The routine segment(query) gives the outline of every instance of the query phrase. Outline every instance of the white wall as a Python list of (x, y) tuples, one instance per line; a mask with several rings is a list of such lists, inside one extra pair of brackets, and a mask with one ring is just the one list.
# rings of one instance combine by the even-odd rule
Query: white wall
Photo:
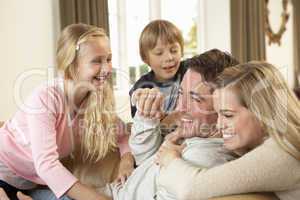
[[(292, 87), (293, 85), (293, 68), (294, 64), (293, 59), (293, 19), (292, 6), (290, 2), (289, 3), (288, 10), (290, 14), (289, 20), (286, 27), (286, 31), (283, 35), (281, 39), (281, 47), (277, 44), (272, 43), (274, 44), (268, 45), (269, 40), (266, 36), (266, 57), (267, 61), (273, 64), (279, 68), (288, 82), (289, 86)], [(281, 14), (283, 9), (281, 0), (270, 0), (268, 6), (270, 11), (269, 18), (270, 24), (275, 33), (278, 31), (281, 23)]]
[[(46, 73), (48, 67), (54, 67), (54, 61), (55, 43), (59, 30), (59, 17), (58, 0), (28, 0), (24, 1), (16, 0), (0, 0), (0, 25), (1, 29), (0, 34), (0, 43), (2, 48), (0, 48), (0, 55), (2, 74), (1, 72), (0, 85), (1, 96), (0, 103), (0, 120), (4, 120), (13, 115), (17, 107), (14, 95), (14, 88), (16, 80), (20, 78), (24, 72), (28, 72), (33, 69)], [(23, 81), (22, 87), (16, 92), (23, 97), (25, 97), (39, 81), (47, 79), (45, 75), (32, 75)]]
[(230, 0), (199, 0), (199, 11), (200, 17), (198, 34), (200, 38), (199, 43), (200, 49), (199, 53), (213, 48), (217, 48), (221, 50), (231, 52), (231, 38), (230, 33), (231, 35), (230, 28), (231, 28), (230, 23)]

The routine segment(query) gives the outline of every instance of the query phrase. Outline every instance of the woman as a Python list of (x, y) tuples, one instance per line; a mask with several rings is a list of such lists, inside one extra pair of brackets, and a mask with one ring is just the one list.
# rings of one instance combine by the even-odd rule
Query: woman
[(176, 195), (178, 199), (207, 199), (212, 197), (253, 192), (273, 191), (280, 199), (287, 200), (298, 199), (300, 195), (300, 133), (300, 106), (298, 101), (283, 79), (278, 70), (270, 64), (263, 62), (250, 62), (226, 69), (217, 80), (217, 89), (214, 93), (214, 106), (218, 113), (218, 123), (224, 139), (224, 146), (242, 157), (238, 159), (217, 167), (210, 169), (199, 168), (188, 164), (181, 159), (179, 148), (174, 142), (168, 141), (161, 148), (158, 160), (163, 169), (159, 178), (159, 183)]
[(121, 161), (118, 179), (123, 179), (129, 175), (133, 169), (133, 158), (129, 152), (128, 141), (122, 129), (122, 123), (115, 114), (115, 110), (113, 92), (108, 80), (111, 74), (112, 67), (109, 40), (103, 29), (93, 26), (82, 24), (73, 24), (64, 29), (59, 39), (56, 57), (60, 77), (49, 84), (38, 87), (25, 103), (26, 107), (20, 108), (13, 118), (7, 121), (0, 130), (0, 185), (11, 199), (16, 199), (17, 190), (29, 191), (39, 184), (48, 186), (59, 199), (64, 194), (73, 199), (109, 199), (105, 196), (98, 194), (95, 190), (83, 184), (67, 169), (61, 164), (61, 159), (70, 155), (86, 163), (93, 163), (101, 160), (119, 147), (123, 157)]

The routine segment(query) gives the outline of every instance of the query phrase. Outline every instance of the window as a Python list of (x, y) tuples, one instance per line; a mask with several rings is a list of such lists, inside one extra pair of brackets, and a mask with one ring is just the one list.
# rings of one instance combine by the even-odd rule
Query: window
[(109, 0), (109, 13), (110, 35), (113, 58), (113, 80), (116, 97), (116, 109), (119, 116), (125, 121), (131, 121), (130, 110), (130, 105), (128, 91), (139, 77), (143, 74), (149, 72), (149, 67), (140, 59), (138, 43), (142, 29), (152, 20), (161, 18), (173, 22), (183, 33), (185, 44), (184, 58), (186, 58), (212, 48), (217, 48), (230, 52), (230, 25), (229, 4), (230, 0), (190, 0), (186, 1), (180, 0)]
[(110, 35), (112, 46), (115, 86), (116, 91), (124, 91), (128, 92), (132, 85), (142, 74), (146, 73), (151, 69), (140, 59), (138, 43), (140, 34), (142, 30), (151, 20), (160, 18), (168, 20), (172, 22), (182, 31), (185, 41), (184, 58), (187, 58), (211, 48), (218, 48), (230, 52), (230, 47), (229, 0), (189, 0), (188, 2), (180, 0), (109, 0), (109, 13)]
[(114, 78), (115, 80), (115, 89), (120, 90), (128, 91), (131, 86), (140, 76), (143, 72), (144, 74), (147, 70), (139, 55), (139, 45), (138, 43), (140, 34), (143, 29), (149, 21), (149, 0), (127, 0), (121, 1), (113, 0), (109, 2), (109, 9), (110, 31), (110, 35), (112, 47), (113, 59), (113, 63), (115, 74)]
[(198, 14), (197, 10), (198, 6), (198, 0), (191, 0), (187, 3), (186, 1), (178, 0), (164, 0), (160, 2), (162, 3), (161, 10), (161, 15), (163, 19), (166, 19), (170, 21), (176, 25), (182, 32), (184, 39), (184, 57), (190, 57), (196, 54), (197, 54), (197, 28)]

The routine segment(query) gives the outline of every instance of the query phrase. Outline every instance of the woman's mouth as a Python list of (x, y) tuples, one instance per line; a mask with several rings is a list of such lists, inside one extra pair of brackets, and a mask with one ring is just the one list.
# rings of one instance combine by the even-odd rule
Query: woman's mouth
[(224, 140), (228, 140), (234, 137), (236, 134), (228, 132), (224, 132), (222, 133), (223, 137)]

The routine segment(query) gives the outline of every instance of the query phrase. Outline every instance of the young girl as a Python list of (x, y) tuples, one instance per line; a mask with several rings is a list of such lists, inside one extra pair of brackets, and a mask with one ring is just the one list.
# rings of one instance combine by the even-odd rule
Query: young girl
[(174, 193), (178, 199), (208, 199), (212, 197), (243, 193), (272, 191), (282, 200), (294, 200), (300, 197), (300, 133), (300, 105), (298, 100), (288, 87), (277, 68), (265, 62), (251, 62), (226, 69), (217, 80), (217, 89), (214, 93), (214, 107), (218, 113), (219, 126), (224, 138), (224, 146), (242, 157), (233, 161), (214, 168), (208, 169), (193, 166), (181, 159), (180, 152), (177, 145), (169, 141), (160, 149), (159, 162), (162, 167), (162, 172), (158, 182), (169, 191)]
[(60, 160), (70, 155), (77, 156), (86, 163), (92, 163), (104, 159), (110, 152), (114, 151), (119, 147), (122, 157), (118, 178), (122, 179), (130, 174), (133, 169), (133, 160), (129, 152), (128, 141), (122, 129), (122, 123), (115, 114), (113, 91), (108, 80), (110, 76), (112, 67), (111, 60), (112, 56), (108, 38), (103, 30), (97, 27), (83, 24), (73, 24), (64, 29), (59, 39), (56, 59), (60, 76), (49, 84), (38, 87), (25, 102), (26, 107), (20, 108), (13, 118), (7, 121), (0, 130), (0, 185), (11, 199), (15, 199), (17, 190), (25, 191), (35, 188), (36, 184), (47, 185), (55, 194), (57, 198), (65, 194), (73, 199), (92, 200), (108, 199), (107, 197), (99, 194), (91, 188), (83, 184), (69, 171), (63, 166)]

